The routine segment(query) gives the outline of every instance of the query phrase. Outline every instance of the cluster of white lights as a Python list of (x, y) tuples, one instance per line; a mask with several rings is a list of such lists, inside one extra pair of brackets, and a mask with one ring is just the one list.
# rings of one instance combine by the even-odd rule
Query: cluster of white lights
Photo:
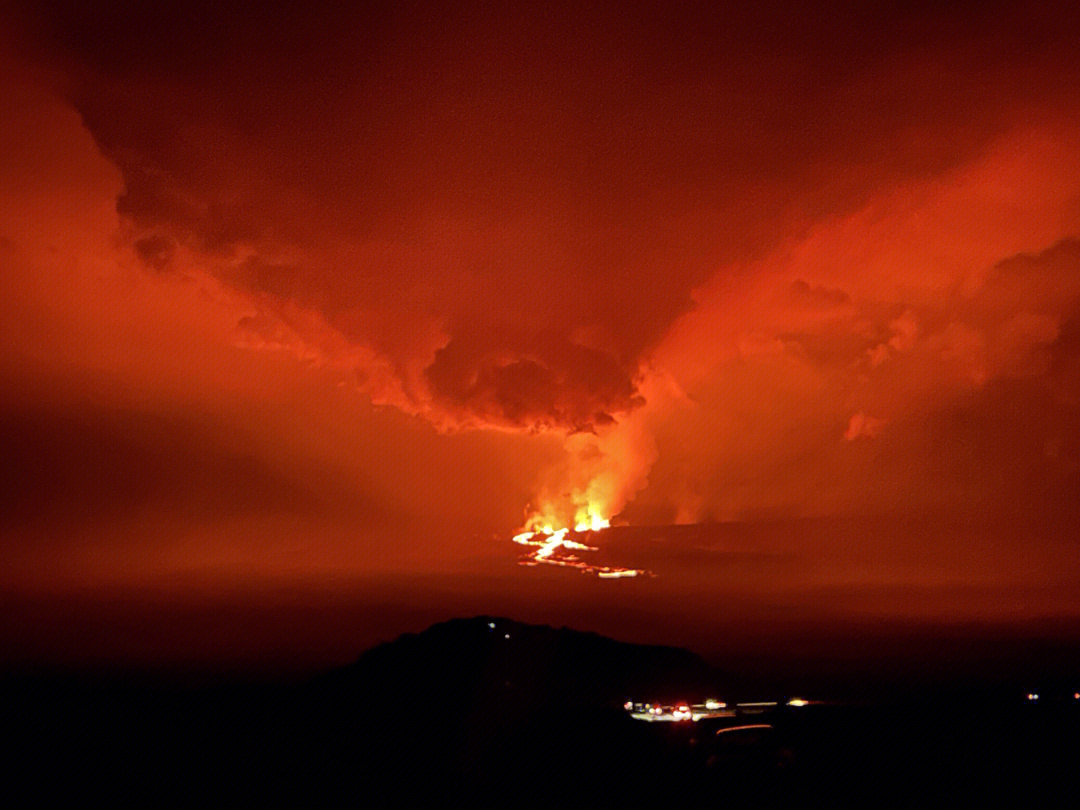
[[(737, 703), (730, 710), (727, 703), (710, 697), (700, 704), (679, 703), (666, 706), (650, 703), (636, 703), (629, 700), (624, 703), (624, 708), (633, 718), (642, 720), (697, 721), (710, 718), (729, 717), (739, 714), (759, 714), (778, 707), (779, 703), (775, 701)], [(802, 698), (792, 698), (785, 703), (788, 707), (806, 707), (812, 702)]]

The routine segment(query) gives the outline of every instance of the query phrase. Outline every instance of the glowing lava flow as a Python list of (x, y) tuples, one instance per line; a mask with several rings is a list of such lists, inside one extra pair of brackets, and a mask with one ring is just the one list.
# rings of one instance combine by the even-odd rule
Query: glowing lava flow
[[(512, 538), (515, 543), (536, 548), (520, 560), (518, 564), (527, 565), (545, 564), (576, 568), (586, 573), (595, 573), (598, 577), (608, 579), (631, 577), (650, 573), (641, 569), (594, 565), (582, 561), (574, 554), (565, 552), (582, 551), (597, 551), (596, 547), (587, 545), (567, 538), (571, 529), (563, 528), (556, 530), (549, 524), (534, 530), (521, 532)], [(579, 521), (574, 529), (574, 533), (594, 532), (608, 528), (610, 524), (606, 519), (591, 515), (587, 521)]]

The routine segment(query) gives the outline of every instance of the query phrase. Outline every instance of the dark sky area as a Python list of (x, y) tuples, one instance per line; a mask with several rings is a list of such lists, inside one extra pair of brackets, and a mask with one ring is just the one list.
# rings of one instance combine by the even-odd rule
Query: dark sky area
[[(936, 640), (970, 627), (981, 638), (1080, 640), (1080, 17), (1073, 4), (365, 3), (6, 2), (0, 19), (0, 648), (6, 665), (317, 667), (349, 659), (371, 642), (454, 615), (485, 612), (600, 631), (631, 641), (671, 641), (715, 655), (839, 650), (909, 632)], [(585, 515), (611, 521), (580, 558), (649, 574), (604, 580), (587, 571), (517, 563), (526, 549), (510, 541), (523, 528), (572, 526)]]

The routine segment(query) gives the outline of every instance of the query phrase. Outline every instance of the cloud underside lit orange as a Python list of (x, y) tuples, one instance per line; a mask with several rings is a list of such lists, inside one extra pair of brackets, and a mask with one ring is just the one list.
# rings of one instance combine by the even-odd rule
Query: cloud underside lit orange
[[(14, 617), (30, 605), (104, 603), (114, 595), (191, 612), (223, 600), (281, 610), (361, 586), (422, 616), (499, 599), (525, 613), (608, 627), (624, 599), (638, 600), (637, 633), (653, 640), (682, 604), (688, 637), (700, 638), (726, 608), (762, 617), (777, 603), (823, 623), (869, 617), (935, 621), (1080, 620), (1080, 575), (1075, 546), (1080, 500), (1080, 88), (1074, 10), (1020, 7), (882, 10), (635, 6), (622, 9), (425, 9), (397, 3), (344, 11), (298, 7), (254, 15), (239, 6), (43, 4), (12, 8), (0, 30), (6, 91), (0, 99), (0, 361), (4, 474), (0, 588)], [(519, 567), (518, 531), (600, 526), (579, 554), (601, 572), (654, 572), (604, 584), (547, 566)], [(43, 617), (39, 633), (7, 621), (2, 632), (29, 658), (77, 658), (88, 650)]]

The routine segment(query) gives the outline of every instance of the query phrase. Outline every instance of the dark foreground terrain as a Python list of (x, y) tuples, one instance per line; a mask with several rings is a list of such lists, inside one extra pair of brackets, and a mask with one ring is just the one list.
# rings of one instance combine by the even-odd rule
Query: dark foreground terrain
[[(593, 635), (481, 617), (447, 622), (368, 651), (353, 665), (298, 684), (185, 688), (115, 680), (21, 677), (2, 682), (0, 712), (6, 777), (5, 806), (181, 806), (232, 803), (271, 805), (498, 801), (499, 806), (576, 804), (679, 806), (767, 805), (986, 806), (1048, 804), (1073, 806), (1080, 782), (1080, 701), (1062, 689), (1029, 702), (1013, 689), (943, 690), (851, 704), (784, 706), (785, 695), (725, 695), (722, 679), (693, 654), (675, 649), (622, 644)], [(677, 723), (632, 721), (620, 704), (627, 699), (671, 702), (708, 697), (780, 699), (780, 705), (755, 715)], [(732, 725), (769, 726), (728, 732)]]

